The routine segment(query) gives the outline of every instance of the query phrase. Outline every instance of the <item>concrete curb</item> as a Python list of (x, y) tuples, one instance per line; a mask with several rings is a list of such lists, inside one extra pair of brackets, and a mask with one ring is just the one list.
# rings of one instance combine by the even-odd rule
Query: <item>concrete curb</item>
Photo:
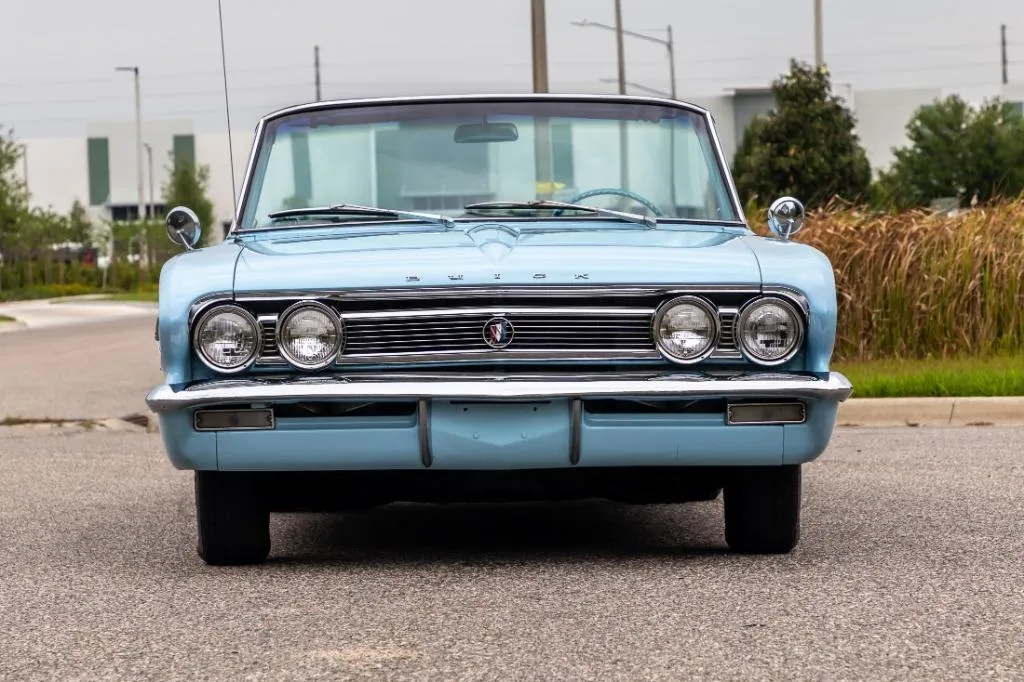
[(837, 422), (841, 426), (967, 426), (1024, 425), (1024, 397), (944, 397), (940, 398), (867, 398), (851, 399), (840, 405)]
[[(943, 397), (939, 398), (854, 398), (840, 404), (837, 419), (837, 426), (843, 427), (996, 426), (1024, 425), (1024, 397)], [(145, 432), (159, 433), (159, 421), (155, 413), (149, 412)]]

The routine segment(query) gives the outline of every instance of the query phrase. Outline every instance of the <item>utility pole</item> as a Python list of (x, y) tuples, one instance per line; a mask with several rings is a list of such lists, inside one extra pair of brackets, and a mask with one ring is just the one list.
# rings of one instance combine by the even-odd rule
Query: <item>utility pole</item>
[[(116, 67), (116, 71), (131, 71), (134, 76), (134, 92), (136, 127), (137, 186), (138, 218), (141, 223), (145, 216), (145, 206), (143, 171), (143, 160), (142, 127), (139, 66), (134, 66), (128, 67)], [(145, 236), (145, 226), (140, 229), (140, 264), (144, 267), (148, 267), (148, 247)]]
[(1006, 24), (1001, 24), (1001, 55), (1002, 77), (1002, 85), (1008, 85), (1008, 57), (1007, 53)]
[(670, 85), (670, 93), (673, 100), (677, 100), (677, 91), (675, 66), (674, 43), (671, 23), (667, 27), (667, 48), (669, 57), (670, 75), (671, 84)]
[(619, 83), (619, 94), (626, 94), (626, 83), (624, 57), (622, 20), (621, 13), (621, 0), (615, 0), (614, 6), (615, 10), (615, 23), (617, 54), (618, 79)]
[(321, 101), (321, 82), (320, 69), (319, 46), (315, 44), (314, 49), (315, 86), (316, 101)]
[[(626, 81), (624, 56), (621, 0), (615, 0), (614, 5), (618, 76), (619, 95), (626, 95)], [(620, 181), (622, 189), (628, 189), (629, 185), (628, 140), (628, 132), (625, 120), (620, 120), (619, 124), (620, 132)]]
[(815, 66), (820, 67), (824, 64), (823, 49), (823, 33), (822, 10), (822, 0), (814, 0), (814, 32)]
[(546, 15), (545, 0), (531, 0), (532, 50), (533, 82), (533, 92), (538, 93), (547, 93), (549, 89), (546, 30)]
[[(549, 93), (549, 86), (546, 31), (546, 13), (545, 0), (531, 0), (532, 65), (533, 69), (533, 92), (538, 93)], [(547, 117), (537, 116), (534, 121), (535, 181), (535, 193), (538, 199), (551, 199), (554, 192), (550, 125)]]
[(149, 202), (147, 208), (147, 218), (153, 219), (152, 218), (155, 211), (154, 198), (154, 182), (153, 173), (152, 148), (149, 143), (144, 143), (148, 158), (149, 199)]

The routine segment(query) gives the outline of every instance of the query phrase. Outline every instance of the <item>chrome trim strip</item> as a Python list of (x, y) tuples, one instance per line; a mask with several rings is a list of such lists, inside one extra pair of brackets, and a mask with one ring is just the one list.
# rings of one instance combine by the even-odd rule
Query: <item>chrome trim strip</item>
[(215, 292), (204, 295), (194, 300), (190, 306), (188, 318), (188, 324), (190, 329), (198, 316), (207, 308), (218, 303), (229, 302), (233, 300), (232, 292), (228, 291), (223, 291), (219, 292)]
[(420, 456), (423, 466), (429, 468), (432, 464), (432, 452), (430, 442), (430, 401), (427, 399), (420, 399), (417, 404), (417, 416), (418, 438), (420, 452)]
[(177, 390), (165, 384), (153, 389), (146, 397), (147, 406), (156, 413), (211, 405), (237, 403), (269, 403), (310, 400), (394, 400), (463, 399), (512, 400), (553, 398), (636, 397), (690, 398), (699, 397), (819, 399), (845, 401), (853, 391), (850, 383), (841, 373), (831, 372), (827, 381), (804, 375), (780, 373), (718, 378), (697, 374), (672, 374), (635, 378), (596, 378), (589, 380), (568, 376), (528, 378), (503, 376), (429, 379), (421, 377), (411, 377), (400, 380), (387, 380), (385, 375), (373, 375), (365, 380), (349, 376), (277, 380), (213, 380)]
[(571, 401), (570, 445), (570, 464), (575, 465), (579, 463), (581, 452), (582, 411), (583, 413), (582, 400), (574, 397)]
[(236, 293), (234, 297), (237, 302), (295, 300), (312, 298), (342, 302), (346, 300), (428, 300), (440, 298), (465, 298), (471, 296), (502, 297), (591, 297), (668, 296), (690, 294), (762, 294), (762, 287), (758, 285), (729, 284), (725, 285), (627, 285), (615, 286), (582, 284), (559, 286), (535, 285), (514, 285), (506, 287), (487, 285), (470, 285), (439, 287), (430, 286), (340, 290), (243, 292)]
[(624, 307), (620, 308), (606, 307), (607, 308), (567, 307), (467, 307), (463, 308), (448, 308), (355, 312), (342, 312), (341, 316), (344, 321), (372, 320), (376, 319), (440, 317), (467, 315), (495, 316), (506, 315), (563, 315), (628, 316), (645, 316), (654, 314), (654, 308)]
[(647, 95), (623, 95), (599, 93), (594, 94), (548, 93), (480, 93), (475, 94), (418, 95), (412, 96), (388, 96), (372, 98), (360, 98), (311, 102), (290, 106), (270, 112), (261, 118), (260, 122), (266, 122), (289, 115), (335, 108), (343, 108), (399, 104), (447, 103), (455, 101), (478, 102), (488, 102), (508, 100), (519, 101), (576, 101), (621, 102), (628, 104), (651, 104), (671, 107), (686, 110), (699, 115), (709, 114), (708, 110), (690, 102)]
[(805, 295), (800, 291), (794, 288), (785, 286), (770, 285), (762, 287), (762, 293), (765, 295), (773, 295), (785, 298), (798, 305), (803, 312), (807, 322), (810, 316), (810, 306), (809, 301)]

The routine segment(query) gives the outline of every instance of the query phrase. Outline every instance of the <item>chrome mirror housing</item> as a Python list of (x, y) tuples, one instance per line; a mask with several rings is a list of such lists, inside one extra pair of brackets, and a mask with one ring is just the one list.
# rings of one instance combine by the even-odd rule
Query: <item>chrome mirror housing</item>
[(774, 235), (785, 242), (802, 229), (805, 217), (805, 209), (800, 201), (792, 197), (787, 196), (775, 200), (768, 209), (768, 222), (769, 228)]
[(184, 247), (188, 250), (193, 250), (200, 240), (201, 230), (199, 219), (196, 213), (187, 207), (179, 206), (170, 210), (165, 219), (165, 227), (168, 238), (174, 243)]

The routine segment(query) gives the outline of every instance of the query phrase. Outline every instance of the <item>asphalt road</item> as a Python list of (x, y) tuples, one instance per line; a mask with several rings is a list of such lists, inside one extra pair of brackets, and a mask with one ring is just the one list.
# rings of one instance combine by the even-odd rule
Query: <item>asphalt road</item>
[[(254, 679), (579, 680), (714, 679), (903, 680), (1024, 679), (1024, 428), (840, 428), (828, 453), (806, 469), (803, 537), (795, 553), (779, 557), (739, 557), (725, 553), (720, 501), (682, 506), (631, 507), (603, 503), (495, 506), (395, 506), (365, 513), (274, 516), (272, 560), (259, 567), (211, 569), (196, 557), (190, 473), (174, 471), (165, 460), (158, 435), (0, 427), (0, 679)], [(149, 340), (139, 350), (122, 349), (84, 371), (123, 389), (136, 385)], [(79, 330), (78, 347), (121, 337), (115, 324)], [(35, 370), (40, 391), (66, 375), (57, 365)], [(85, 406), (100, 399), (71, 395), (89, 385), (84, 378), (61, 392), (68, 403)], [(0, 372), (11, 367), (7, 339), (0, 343)], [(6, 402), (7, 374), (0, 374)]]
[[(158, 348), (154, 338), (156, 314), (150, 307), (123, 305), (113, 309), (89, 303), (52, 304), (45, 314), (33, 312), (32, 321), (46, 320), (38, 327), (0, 333), (0, 422), (6, 418), (57, 419), (95, 419), (118, 418), (146, 410), (145, 395), (162, 380)], [(91, 310), (101, 310), (107, 315), (87, 317), (85, 313)], [(126, 310), (141, 311), (135, 314), (117, 314)], [(0, 309), (0, 313), (13, 314), (17, 311)]]

